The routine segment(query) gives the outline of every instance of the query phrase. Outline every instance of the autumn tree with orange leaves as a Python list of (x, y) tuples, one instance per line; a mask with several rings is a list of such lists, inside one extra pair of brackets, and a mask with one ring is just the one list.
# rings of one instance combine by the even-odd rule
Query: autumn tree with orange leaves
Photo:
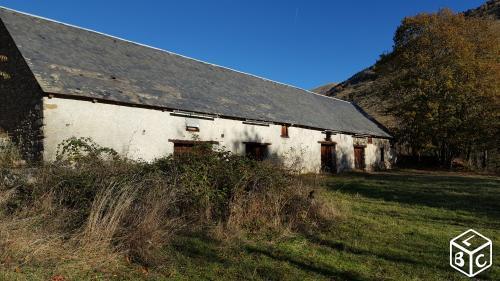
[(473, 153), (489, 151), (498, 145), (499, 135), (500, 43), (498, 23), (486, 19), (468, 18), (461, 14), (455, 14), (449, 10), (442, 10), (434, 14), (422, 14), (404, 19), (395, 33), (393, 51), (381, 57), (375, 68), (381, 76), (386, 77), (380, 91), (382, 98), (391, 104), (388, 113), (396, 117), (398, 124), (395, 134), (399, 143), (409, 148), (415, 154), (426, 153), (434, 156), (444, 165), (450, 165), (453, 158), (459, 156), (469, 157)]

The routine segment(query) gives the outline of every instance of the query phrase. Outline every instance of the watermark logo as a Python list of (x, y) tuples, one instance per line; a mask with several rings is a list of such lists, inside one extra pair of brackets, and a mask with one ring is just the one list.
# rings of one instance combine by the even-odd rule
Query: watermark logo
[(450, 241), (450, 265), (457, 270), (469, 277), (473, 277), (492, 266), (492, 241), (478, 232), (472, 229), (471, 228)]

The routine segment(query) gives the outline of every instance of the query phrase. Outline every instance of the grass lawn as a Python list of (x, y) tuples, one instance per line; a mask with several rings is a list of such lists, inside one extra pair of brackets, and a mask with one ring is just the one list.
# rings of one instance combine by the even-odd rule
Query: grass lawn
[[(125, 273), (116, 279), (141, 279), (162, 280), (166, 278), (177, 280), (233, 280), (252, 279), (275, 280), (470, 280), (449, 266), (449, 240), (471, 227), (493, 240), (493, 267), (475, 277), (479, 280), (500, 280), (500, 178), (494, 177), (458, 174), (454, 173), (404, 170), (384, 173), (364, 174), (347, 174), (317, 179), (306, 178), (310, 181), (316, 181), (323, 186), (320, 196), (326, 196), (343, 212), (343, 218), (331, 229), (322, 233), (294, 235), (278, 239), (254, 238), (245, 242), (223, 243), (198, 235), (187, 235), (176, 239), (171, 247), (164, 252), (172, 262), (163, 267), (152, 269), (147, 273), (139, 268), (132, 268), (130, 273)], [(0, 269), (0, 279), (13, 280), (29, 280), (29, 270), (20, 273), (4, 270)], [(72, 279), (106, 279), (88, 275), (83, 275), (61, 272)]]
[[(325, 189), (324, 194), (340, 205), (343, 212), (347, 212), (346, 217), (328, 232), (311, 235), (301, 235), (272, 242), (262, 241), (247, 243), (228, 248), (208, 239), (189, 237), (183, 238), (174, 249), (174, 264), (169, 270), (173, 278), (230, 279), (302, 280), (306, 279), (341, 280), (469, 280), (449, 266), (449, 240), (471, 227), (493, 240), (495, 253), (500, 253), (500, 179), (493, 177), (462, 175), (452, 173), (412, 171), (398, 171), (387, 173), (363, 174), (349, 174), (319, 179)], [(493, 260), (493, 267), (476, 277), (481, 280), (500, 280), (500, 259), (498, 255)]]

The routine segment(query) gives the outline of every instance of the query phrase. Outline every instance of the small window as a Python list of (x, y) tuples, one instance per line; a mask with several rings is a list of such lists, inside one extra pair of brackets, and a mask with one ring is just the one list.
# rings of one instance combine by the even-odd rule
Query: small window
[(289, 126), (285, 125), (282, 125), (281, 128), (281, 137), (286, 138), (290, 137), (289, 136), (289, 134), (288, 130)]
[(186, 131), (193, 132), (198, 132), (200, 131), (199, 127), (186, 126)]
[(380, 162), (383, 163), (385, 162), (385, 151), (384, 147), (381, 147), (380, 150)]
[(368, 137), (368, 141), (367, 139), (368, 143), (368, 144), (372, 144), (373, 142), (372, 137)]
[(199, 132), (200, 130), (200, 126), (199, 121), (198, 119), (190, 118), (185, 118), (186, 130), (186, 131), (195, 132)]
[(326, 141), (331, 141), (331, 137), (332, 133), (330, 132), (326, 132), (325, 142)]

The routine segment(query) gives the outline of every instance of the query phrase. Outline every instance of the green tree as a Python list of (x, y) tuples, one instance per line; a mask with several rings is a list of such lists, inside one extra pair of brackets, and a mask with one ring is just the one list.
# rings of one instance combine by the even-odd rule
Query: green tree
[(435, 14), (422, 14), (404, 19), (395, 33), (393, 51), (381, 57), (376, 66), (376, 70), (384, 80), (379, 93), (390, 105), (388, 113), (396, 117), (398, 123), (395, 134), (400, 144), (407, 147), (416, 155), (423, 153), (435, 155), (443, 164), (449, 165), (453, 157), (464, 155), (468, 156), (472, 152), (483, 151), (498, 145), (499, 133), (500, 46), (498, 27), (493, 21), (465, 17), (461, 14), (455, 14), (448, 10), (442, 10)]

